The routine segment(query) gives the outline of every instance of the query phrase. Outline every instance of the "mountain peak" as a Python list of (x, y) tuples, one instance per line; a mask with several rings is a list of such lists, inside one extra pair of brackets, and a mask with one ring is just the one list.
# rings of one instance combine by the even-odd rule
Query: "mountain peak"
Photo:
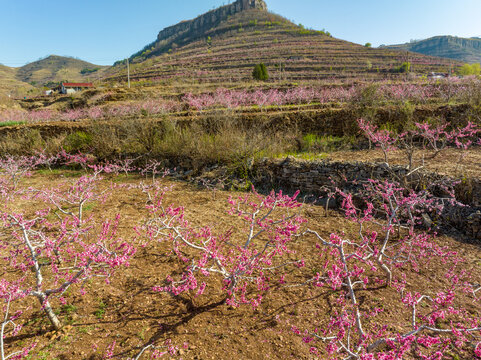
[(238, 0), (232, 5), (240, 6), (242, 10), (252, 9), (253, 8), (263, 10), (267, 10), (267, 5), (264, 0)]
[(226, 5), (210, 11), (191, 20), (183, 21), (175, 25), (165, 28), (158, 34), (157, 41), (163, 41), (183, 33), (194, 31), (197, 32), (202, 32), (204, 29), (212, 27), (231, 16), (243, 11), (254, 9), (265, 11), (267, 11), (267, 5), (264, 0), (238, 0), (233, 3)]
[(203, 36), (210, 30), (217, 27), (223, 22), (234, 16), (249, 11), (256, 11), (266, 13), (268, 11), (266, 2), (263, 0), (236, 0), (235, 2), (225, 5), (207, 12), (193, 19), (182, 21), (176, 24), (165, 28), (159, 32), (156, 40), (150, 44), (144, 47), (141, 51), (134, 54), (130, 57), (134, 62), (136, 58), (143, 57), (149, 57), (154, 55), (158, 55), (178, 45), (186, 40), (194, 40)]

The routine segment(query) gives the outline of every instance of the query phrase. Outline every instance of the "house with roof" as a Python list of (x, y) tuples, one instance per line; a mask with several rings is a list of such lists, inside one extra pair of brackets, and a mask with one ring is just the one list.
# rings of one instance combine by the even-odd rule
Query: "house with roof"
[(426, 77), (429, 79), (443, 79), (449, 77), (449, 74), (445, 73), (440, 73), (432, 72)]
[(91, 83), (61, 83), (58, 89), (61, 94), (72, 94), (89, 88), (93, 88), (93, 84)]

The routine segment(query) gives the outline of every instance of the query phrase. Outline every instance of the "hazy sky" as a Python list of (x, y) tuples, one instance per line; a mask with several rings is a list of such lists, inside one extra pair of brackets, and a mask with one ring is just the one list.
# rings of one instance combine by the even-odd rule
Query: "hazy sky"
[[(81, 0), (0, 0), (0, 63), (16, 67), (50, 54), (74, 56), (98, 64), (109, 65), (136, 52), (155, 39), (159, 31), (165, 27), (196, 16), (230, 1), (224, 0)], [(481, 0), (290, 0), (266, 0), (270, 10), (304, 26), (316, 29), (326, 29), (338, 38), (362, 44), (370, 42), (375, 46), (382, 44), (396, 44), (438, 35), (453, 35), (465, 37), (481, 36)]]

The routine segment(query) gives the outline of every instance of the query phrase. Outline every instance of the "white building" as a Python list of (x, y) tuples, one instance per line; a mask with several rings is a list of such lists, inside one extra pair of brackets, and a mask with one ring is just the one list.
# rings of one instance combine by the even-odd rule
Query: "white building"
[(61, 83), (59, 88), (59, 92), (62, 94), (72, 94), (89, 88), (93, 88), (93, 84), (91, 83)]

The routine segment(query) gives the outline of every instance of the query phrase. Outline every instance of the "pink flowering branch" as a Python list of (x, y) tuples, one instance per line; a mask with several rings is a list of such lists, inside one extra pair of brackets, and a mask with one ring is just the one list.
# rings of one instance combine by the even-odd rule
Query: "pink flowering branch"
[(29, 176), (32, 170), (37, 166), (37, 162), (35, 157), (17, 157), (6, 155), (8, 156), (0, 158), (0, 173), (5, 176), (8, 182), (13, 188), (15, 190), (17, 187), (20, 180), (25, 176)]
[[(82, 231), (72, 232), (67, 228), (68, 221), (61, 222), (55, 237), (45, 230), (53, 227), (46, 220), (48, 212), (38, 212), (36, 218), (28, 220), (19, 214), (3, 213), (2, 218), (5, 227), (9, 232), (7, 239), (2, 242), (2, 248), (9, 250), (12, 257), (8, 266), (27, 275), (27, 269), (32, 267), (35, 283), (31, 290), (25, 290), (27, 294), (36, 297), (39, 301), (41, 306), (55, 329), (59, 329), (61, 325), (51, 306), (49, 298), (54, 295), (61, 295), (72, 285), (86, 280), (94, 276), (102, 276), (108, 279), (116, 268), (122, 266), (128, 266), (128, 260), (135, 253), (135, 249), (130, 245), (116, 238), (116, 234), (119, 218), (114, 222), (106, 222), (102, 224), (102, 229), (94, 242), (87, 242)], [(58, 261), (60, 257), (63, 264), (73, 264), (64, 268), (58, 268)], [(47, 282), (45, 278), (45, 264), (49, 265)], [(71, 227), (76, 229), (76, 223)]]
[(360, 128), (365, 134), (372, 143), (381, 148), (382, 152), (383, 151), (385, 163), (389, 164), (388, 157), (389, 151), (396, 149), (395, 144), (396, 142), (389, 130), (378, 130), (377, 126), (363, 119), (359, 119), (358, 124)]
[(162, 357), (165, 355), (169, 355), (172, 357), (176, 356), (178, 351), (178, 347), (173, 345), (171, 340), (169, 339), (164, 342), (164, 345), (160, 346), (159, 345), (149, 344), (142, 348), (138, 354), (130, 360), (139, 360), (146, 351), (152, 351), (151, 355), (151, 359), (157, 359)]
[[(456, 290), (475, 295), (477, 288), (463, 269), (466, 280), (461, 280), (461, 275), (456, 271), (457, 265), (462, 263), (456, 254), (436, 244), (435, 237), (424, 232), (417, 232), (416, 227), (422, 222), (424, 213), (439, 214), (444, 210), (443, 199), (437, 198), (427, 191), (416, 192), (407, 190), (394, 183), (369, 180), (355, 198), (350, 194), (338, 190), (347, 219), (359, 225), (358, 235), (350, 238), (334, 233), (327, 240), (314, 230), (307, 230), (305, 234), (313, 236), (318, 242), (317, 247), (323, 268), (315, 277), (306, 282), (317, 287), (323, 287), (340, 292), (336, 302), (339, 308), (333, 312), (328, 323), (322, 326), (323, 331), (307, 332), (304, 340), (307, 344), (317, 339), (327, 343), (326, 350), (330, 356), (339, 355), (346, 359), (398, 359), (421, 343), (436, 352), (443, 353), (451, 342), (445, 338), (454, 336), (457, 346), (471, 342), (468, 336), (480, 332), (481, 319), (475, 317), (456, 305)], [(400, 294), (401, 302), (411, 309), (411, 331), (389, 333), (386, 326), (371, 326), (367, 331), (364, 322), (382, 312), (384, 308), (361, 309), (356, 292), (366, 289), (367, 284), (374, 283), (393, 286)], [(439, 291), (436, 296), (406, 293), (405, 267), (409, 267), (415, 271), (434, 259), (438, 259), (449, 266), (446, 278), (452, 283), (447, 290)], [(438, 327), (437, 322), (450, 318), (450, 328)], [(385, 275), (386, 281), (380, 280), (376, 273), (381, 270)], [(417, 309), (422, 302), (424, 311), (422, 315)], [(391, 350), (378, 350), (383, 345)], [(426, 304), (427, 300), (432, 304), (430, 309)], [(313, 346), (314, 353), (319, 350)], [(299, 329), (293, 329), (300, 335)]]
[[(55, 207), (60, 214), (57, 221), (52, 223), (48, 220), (50, 212), (49, 208), (37, 211), (35, 217), (31, 218), (15, 213), (7, 208), (0, 214), (4, 227), (4, 235), (0, 244), (2, 249), (12, 256), (4, 266), (16, 272), (29, 283), (35, 283), (23, 290), (27, 295), (36, 297), (54, 328), (59, 329), (61, 325), (50, 304), (51, 296), (60, 297), (60, 301), (64, 301), (61, 295), (71, 286), (85, 281), (93, 277), (104, 277), (108, 280), (116, 268), (128, 265), (128, 260), (135, 254), (136, 249), (116, 236), (120, 216), (112, 222), (106, 221), (101, 224), (101, 228), (95, 236), (91, 234), (96, 224), (93, 217), (84, 218), (84, 207), (88, 202), (105, 200), (105, 191), (98, 190), (99, 173), (109, 171), (109, 166), (92, 166), (93, 175), (85, 175), (69, 186), (60, 186), (54, 189), (34, 190), (30, 188), (26, 195), (33, 195), (30, 199), (36, 199)], [(83, 156), (77, 155), (74, 159), (87, 165), (88, 163)], [(61, 155), (69, 162), (73, 161), (70, 155), (65, 153)], [(26, 275), (32, 273), (33, 279)], [(31, 268), (34, 272), (26, 271)]]
[(141, 174), (147, 178), (147, 176), (151, 175), (152, 179), (152, 183), (154, 183), (157, 175), (163, 175), (160, 177), (164, 177), (167, 176), (170, 172), (170, 170), (165, 168), (162, 161), (159, 161), (154, 159), (150, 159), (146, 165), (141, 168), (140, 167)]
[[(333, 311), (328, 324), (322, 326), (323, 330), (317, 330), (313, 333), (307, 332), (304, 341), (309, 343), (317, 339), (327, 343), (326, 349), (330, 356), (344, 354), (342, 358), (351, 359), (398, 359), (419, 344), (425, 345), (435, 353), (444, 352), (443, 345), (448, 340), (442, 340), (447, 336), (454, 336), (457, 347), (470, 343), (469, 335), (481, 332), (480, 319), (475, 317), (455, 304), (456, 296), (453, 285), (446, 291), (441, 291), (435, 296), (405, 293), (406, 282), (401, 275), (394, 285), (401, 295), (401, 300), (406, 306), (411, 308), (411, 330), (403, 333), (389, 333), (386, 326), (375, 326), (367, 331), (364, 322), (382, 312), (384, 308), (361, 309), (356, 295), (359, 290), (365, 290), (367, 284), (375, 281), (376, 263), (370, 260), (373, 256), (372, 250), (378, 242), (375, 233), (368, 233), (370, 236), (360, 236), (358, 240), (345, 239), (335, 234), (331, 234), (330, 239), (326, 240), (315, 231), (308, 230), (307, 234), (314, 235), (319, 242), (317, 246), (326, 256), (322, 257), (331, 260), (325, 260), (324, 271), (317, 274), (312, 283), (318, 287), (326, 287), (333, 290), (341, 291), (336, 303), (340, 308)], [(455, 257), (454, 253), (446, 253), (443, 249), (435, 247), (433, 240), (421, 234), (409, 251), (411, 258), (426, 261), (433, 257), (439, 257), (446, 260)], [(423, 306), (423, 314), (418, 313), (419, 304), (428, 300), (433, 307)], [(448, 321), (449, 327), (445, 328), (437, 325), (438, 321)], [(398, 263), (395, 268), (402, 273), (403, 263)], [(391, 350), (378, 350), (383, 345), (387, 345)], [(441, 350), (436, 350), (435, 346), (441, 346)], [(293, 329), (299, 334), (299, 330)]]
[(6, 336), (7, 327), (11, 325), (12, 331), (12, 337), (18, 334), (22, 327), (22, 326), (16, 323), (16, 320), (24, 313), (21, 311), (17, 311), (11, 315), (11, 307), (12, 303), (21, 298), (25, 297), (25, 293), (20, 288), (19, 284), (10, 283), (3, 279), (0, 279), (0, 299), (3, 299), (6, 303), (3, 309), (4, 315), (3, 320), (0, 325), (0, 360), (5, 360), (12, 359), (10, 360), (22, 359), (28, 356), (29, 352), (37, 345), (35, 343), (20, 350), (7, 355), (5, 351), (4, 340)]
[(79, 224), (85, 223), (84, 216), (84, 207), (90, 203), (99, 202), (103, 203), (106, 199), (108, 195), (108, 188), (99, 192), (99, 182), (103, 179), (99, 174), (105, 171), (105, 167), (95, 167), (93, 174), (85, 175), (81, 177), (71, 184), (64, 184), (52, 189), (44, 189), (40, 191), (31, 190), (36, 193), (36, 196), (53, 205), (61, 214), (75, 218)]
[[(380, 130), (372, 123), (363, 119), (358, 119), (358, 125), (366, 137), (383, 151), (385, 161), (389, 166), (388, 157), (390, 151), (397, 149), (401, 149), (406, 153), (407, 161), (406, 165), (410, 175), (424, 167), (424, 161), (434, 159), (442, 151), (450, 145), (464, 151), (460, 161), (465, 153), (478, 139), (481, 130), (476, 124), (469, 122), (464, 128), (456, 128), (448, 132), (446, 129), (448, 124), (432, 125), (425, 123), (415, 123), (416, 129), (409, 130), (400, 134), (396, 134), (388, 130)], [(428, 154), (422, 154), (422, 158), (418, 161), (423, 164), (414, 170), (414, 157), (416, 149), (422, 147)]]
[[(288, 246), (298, 232), (304, 220), (294, 212), (300, 205), (295, 199), (297, 194), (291, 197), (280, 193), (263, 196), (255, 192), (251, 195), (228, 200), (231, 205), (229, 214), (238, 216), (247, 226), (244, 240), (233, 235), (232, 231), (219, 235), (214, 235), (211, 228), (205, 227), (198, 229), (191, 227), (185, 216), (183, 208), (170, 206), (164, 208), (163, 203), (164, 191), (150, 196), (151, 202), (147, 207), (152, 215), (142, 228), (149, 240), (169, 241), (172, 245), (172, 252), (187, 264), (182, 276), (176, 280), (169, 276), (167, 286), (157, 286), (154, 290), (178, 295), (184, 292), (196, 290), (197, 296), (203, 293), (208, 284), (199, 281), (198, 274), (207, 277), (211, 275), (219, 275), (224, 281), (224, 289), (229, 297), (227, 303), (233, 306), (249, 302), (254, 308), (258, 306), (262, 298), (261, 293), (269, 289), (267, 271), (283, 265), (275, 261), (291, 253)], [(259, 294), (249, 299), (247, 295), (249, 283), (256, 283)]]

